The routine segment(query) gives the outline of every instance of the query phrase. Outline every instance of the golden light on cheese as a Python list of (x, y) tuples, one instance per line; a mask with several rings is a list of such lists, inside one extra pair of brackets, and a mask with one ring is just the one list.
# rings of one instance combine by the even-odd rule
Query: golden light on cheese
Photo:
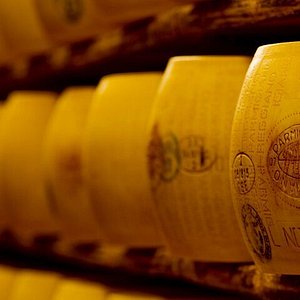
[(25, 270), (20, 270), (15, 277), (15, 279), (10, 293), (7, 300), (29, 300), (36, 299), (51, 300), (53, 296), (58, 284), (61, 279), (61, 276), (55, 273), (47, 272), (43, 271)]
[(0, 299), (6, 300), (7, 298), (8, 300), (8, 296), (12, 289), (14, 280), (15, 280), (16, 274), (16, 270), (13, 268), (6, 266), (0, 266)]
[(53, 296), (52, 300), (64, 300), (68, 299), (77, 300), (86, 300), (84, 299), (93, 300), (97, 300), (106, 299), (107, 291), (105, 287), (100, 284), (85, 281), (81, 280), (71, 279), (66, 279), (61, 281), (58, 286)]
[(103, 33), (105, 28), (104, 27), (103, 16), (100, 15), (97, 9), (97, 1), (93, 0), (84, 0), (80, 1), (76, 0), (63, 0), (59, 1), (55, 0), (35, 0), (36, 6), (42, 23), (50, 37), (54, 42), (63, 43), (72, 42), (91, 37), (97, 34)]
[(228, 163), (230, 135), (234, 111), (245, 74), (250, 61), (248, 57), (222, 56), (191, 57), (175, 57), (170, 60), (157, 95), (150, 127), (150, 133), (148, 147), (148, 167), (154, 201), (157, 209), (168, 246), (173, 254), (203, 261), (213, 261), (234, 262), (251, 260), (245, 246), (235, 216), (230, 191)]
[(20, 0), (10, 1), (0, 0), (0, 13), (1, 25), (3, 33), (13, 51), (22, 55), (28, 55), (41, 53), (50, 49), (51, 45), (50, 40), (45, 32), (36, 9), (34, 0)]
[(9, 96), (3, 112), (1, 116), (0, 137), (1, 144), (0, 157), (1, 178), (2, 180), (1, 187), (9, 221), (8, 225), (19, 237), (28, 242), (35, 234), (53, 234), (57, 229), (50, 207), (47, 201), (43, 178), (42, 157), (42, 147), (45, 129), (55, 101), (56, 95), (51, 93), (41, 92), (14, 92)]
[(300, 112), (299, 101), (300, 97), (299, 80), (300, 58), (300, 42), (261, 46), (257, 51), (249, 68), (241, 93), (234, 119), (231, 144), (231, 182), (237, 216), (249, 249), (257, 265), (265, 272), (289, 274), (300, 274), (300, 219), (299, 215), (300, 203), (300, 165), (299, 161), (300, 129)]
[[(9, 220), (7, 213), (7, 208), (4, 200), (3, 183), (2, 178), (1, 163), (0, 165), (0, 233), (4, 231), (2, 230), (5, 230), (8, 224), (8, 220)], [(0, 102), (0, 132), (1, 130), (1, 124), (3, 111), (5, 107), (5, 104), (2, 102)], [(1, 151), (3, 148), (2, 146), (0, 149), (0, 161), (1, 159)], [(1, 296), (0, 298), (1, 300)]]
[(58, 99), (48, 124), (45, 135), (44, 150), (43, 156), (44, 160), (44, 174), (48, 192), (48, 199), (53, 208), (53, 212), (61, 225), (63, 238), (75, 242), (87, 242), (99, 239), (98, 226), (83, 182), (82, 165), (82, 141), (86, 125), (87, 118), (91, 102), (94, 91), (93, 87), (76, 87), (66, 89)]
[(106, 240), (114, 244), (137, 246), (154, 246), (161, 245), (160, 231), (157, 227), (157, 221), (151, 198), (147, 177), (146, 154), (146, 128), (154, 97), (162, 75), (158, 73), (141, 73), (137, 74), (111, 75), (102, 79), (95, 94), (88, 121), (87, 131), (84, 146), (84, 166), (87, 185), (97, 218)]
[(142, 294), (138, 293), (120, 292), (116, 292), (109, 294), (106, 300), (163, 300), (164, 298), (158, 296), (152, 295)]

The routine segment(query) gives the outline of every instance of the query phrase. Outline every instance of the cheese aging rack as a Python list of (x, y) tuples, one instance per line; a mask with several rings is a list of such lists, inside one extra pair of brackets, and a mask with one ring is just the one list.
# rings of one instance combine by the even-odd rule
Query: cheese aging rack
[[(258, 46), (266, 44), (300, 40), (300, 0), (199, 0), (197, 1), (184, 1), (156, 15), (152, 15), (112, 29), (93, 37), (73, 43), (57, 46), (48, 51), (5, 66), (0, 67), (0, 98), (5, 99), (9, 93), (15, 90), (51, 90), (59, 92), (69, 86), (96, 85), (101, 77), (107, 74), (140, 71), (163, 71), (170, 57), (181, 55), (212, 55), (217, 54), (236, 55), (240, 54), (253, 55)], [(41, 240), (30, 246), (22, 245), (8, 232), (1, 236), (1, 262), (20, 265), (46, 266), (53, 264), (56, 268), (79, 269), (86, 274), (90, 273), (97, 277), (97, 270), (105, 269), (117, 273), (122, 272), (147, 276), (154, 278), (176, 279), (182, 282), (191, 282), (202, 287), (207, 287), (236, 294), (257, 298), (276, 299), (281, 297), (289, 299), (298, 298), (300, 294), (300, 276), (294, 276), (262, 274), (253, 264), (200, 263), (186, 259), (172, 258), (161, 249), (141, 249), (113, 248), (103, 245), (96, 249), (91, 245), (78, 246), (70, 256), (57, 253), (51, 248), (51, 241)]]

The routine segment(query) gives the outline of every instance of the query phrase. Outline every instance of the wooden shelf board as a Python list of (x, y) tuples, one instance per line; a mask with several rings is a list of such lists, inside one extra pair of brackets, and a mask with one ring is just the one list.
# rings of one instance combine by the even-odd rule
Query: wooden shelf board
[(0, 70), (0, 95), (3, 99), (11, 91), (15, 89), (43, 89), (60, 90), (69, 85), (96, 84), (101, 76), (111, 73), (139, 71), (163, 70), (169, 58), (176, 55), (229, 54), (240, 54), (253, 55), (256, 48), (261, 44), (298, 40), (300, 31), (300, 2), (296, 0), (239, 0), (235, 1), (225, 0), (204, 0), (196, 3), (177, 7), (160, 15), (143, 19), (95, 38), (71, 45), (62, 46), (42, 55), (31, 58), (24, 62), (16, 63), (8, 69)]

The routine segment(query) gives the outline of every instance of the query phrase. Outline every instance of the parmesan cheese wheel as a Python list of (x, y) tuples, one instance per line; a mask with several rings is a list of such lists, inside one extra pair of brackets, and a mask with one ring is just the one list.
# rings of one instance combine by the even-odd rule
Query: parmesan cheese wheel
[(97, 34), (104, 32), (103, 16), (99, 15), (96, 3), (99, 1), (91, 0), (34, 0), (42, 23), (52, 40), (59, 43), (74, 42), (82, 39), (91, 37)]
[(0, 165), (2, 181), (1, 185), (3, 194), (3, 199), (7, 211), (7, 215), (9, 220), (8, 225), (24, 242), (28, 242), (36, 235), (51, 235), (56, 233), (58, 228), (53, 216), (50, 206), (47, 201), (45, 188), (43, 180), (42, 155), (42, 147), (46, 126), (54, 105), (55, 94), (44, 92), (14, 92), (9, 96), (1, 117), (0, 136), (1, 145), (0, 156)]
[(28, 55), (41, 53), (48, 50), (51, 46), (50, 41), (40, 21), (37, 10), (35, 6), (34, 0), (16, 0), (12, 1), (0, 0), (0, 24), (4, 35), (8, 42), (10, 47), (17, 53), (21, 55)]
[(106, 241), (116, 244), (134, 246), (143, 246), (147, 247), (161, 245), (162, 242), (152, 201), (147, 175), (146, 152), (147, 141), (146, 137), (147, 123), (156, 91), (162, 75), (158, 73), (141, 73), (137, 74), (111, 75), (102, 79), (96, 91), (88, 120), (87, 130), (84, 145), (84, 167), (87, 185), (97, 218)]
[(124, 293), (120, 292), (114, 292), (107, 296), (106, 300), (161, 300), (165, 298), (163, 298), (158, 296), (141, 294), (137, 293), (133, 293), (125, 292)]
[(231, 183), (236, 211), (248, 248), (257, 264), (264, 272), (286, 274), (300, 274), (300, 152), (300, 88), (299, 72), (300, 66), (300, 42), (294, 42), (262, 46), (258, 49), (250, 66), (243, 86), (234, 119), (231, 144)]
[(65, 300), (69, 299), (76, 300), (86, 300), (84, 299), (93, 300), (97, 300), (106, 299), (107, 291), (105, 287), (99, 284), (95, 283), (88, 282), (81, 280), (70, 279), (66, 279), (61, 281), (58, 286), (53, 296), (52, 300)]
[(151, 182), (153, 197), (169, 249), (175, 256), (189, 257), (200, 261), (219, 262), (229, 262), (250, 261), (250, 256), (245, 246), (234, 213), (232, 199), (230, 194), (229, 171), (229, 151), (230, 135), (234, 111), (244, 77), (250, 61), (248, 57), (223, 56), (173, 57), (169, 62), (157, 95), (150, 127), (148, 154), (149, 175)]
[(87, 242), (99, 239), (98, 226), (83, 181), (82, 164), (82, 141), (91, 102), (94, 91), (94, 87), (74, 87), (66, 89), (58, 99), (48, 124), (45, 135), (44, 150), (44, 171), (48, 194), (48, 199), (53, 208), (53, 212), (59, 221), (62, 231), (63, 239), (75, 242)]
[[(4, 189), (3, 185), (2, 174), (1, 163), (0, 165), (0, 233), (4, 231), (2, 230), (5, 230), (8, 224), (8, 220), (9, 220), (7, 213), (7, 209), (6, 204), (4, 200), (4, 194), (3, 189)], [(0, 130), (1, 132), (1, 127), (2, 117), (3, 111), (5, 107), (5, 104), (2, 102), (0, 102)], [(4, 146), (0, 147), (0, 162), (1, 160), (1, 152), (3, 148), (3, 147)], [(1, 296), (0, 298), (1, 300)]]
[(31, 300), (36, 299), (51, 300), (54, 294), (54, 292), (58, 284), (61, 279), (60, 275), (54, 273), (42, 271), (26, 270), (20, 270), (16, 275), (12, 288), (7, 300)]
[(14, 280), (16, 276), (16, 270), (10, 267), (2, 266), (0, 266), (0, 299), (6, 300), (7, 298), (8, 300), (8, 296), (12, 289)]

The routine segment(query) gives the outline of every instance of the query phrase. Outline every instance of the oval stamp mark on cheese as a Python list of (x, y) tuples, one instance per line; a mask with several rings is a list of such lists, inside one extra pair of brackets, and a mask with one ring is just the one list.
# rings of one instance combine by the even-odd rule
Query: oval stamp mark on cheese
[(190, 173), (201, 173), (206, 171), (210, 169), (214, 164), (216, 160), (216, 156), (213, 150), (207, 146), (204, 138), (200, 136), (196, 135), (191, 135), (181, 139), (180, 143), (181, 161), (181, 170)]
[(268, 261), (272, 259), (272, 254), (270, 240), (266, 229), (263, 223), (261, 218), (256, 210), (249, 204), (244, 204), (242, 208), (241, 213), (243, 223), (247, 239), (252, 248), (253, 253), (263, 262)]
[(171, 181), (178, 173), (180, 165), (180, 156), (179, 145), (176, 136), (171, 132), (161, 137), (158, 126), (156, 123), (153, 127), (149, 144), (148, 145), (148, 171), (151, 182), (151, 189), (154, 190), (160, 185), (161, 181)]
[(255, 170), (254, 165), (250, 157), (250, 156), (243, 152), (242, 152), (238, 154), (237, 154), (234, 160), (232, 168), (233, 176), (233, 180), (237, 191), (241, 194), (246, 194), (251, 191), (253, 187), (255, 179)]
[[(272, 143), (269, 149), (267, 157), (267, 165), (270, 176), (276, 187), (283, 193), (293, 198), (300, 198), (300, 124), (295, 124), (282, 131), (276, 138)], [(296, 207), (293, 202), (292, 206)], [(300, 201), (298, 208), (300, 208)]]

